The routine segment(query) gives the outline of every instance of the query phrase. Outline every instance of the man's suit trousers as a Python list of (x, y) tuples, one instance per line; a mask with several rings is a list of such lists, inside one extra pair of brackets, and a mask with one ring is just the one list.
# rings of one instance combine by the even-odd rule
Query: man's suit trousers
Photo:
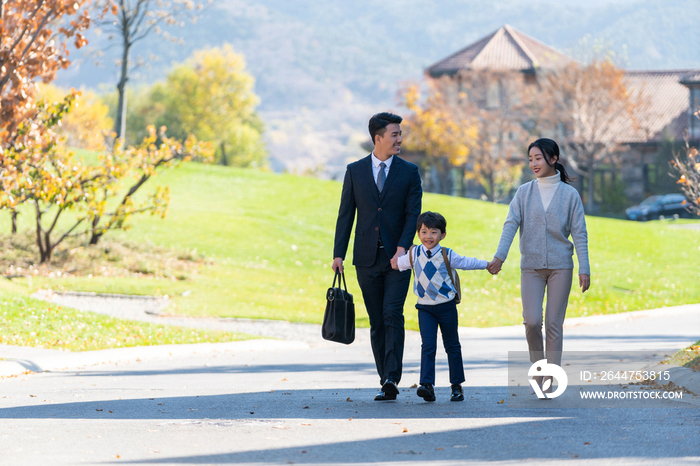
[(411, 278), (411, 270), (402, 272), (392, 269), (390, 259), (383, 248), (378, 248), (375, 263), (367, 267), (356, 266), (357, 276), (369, 317), (371, 344), (374, 357), (381, 384), (388, 379), (399, 382), (401, 378), (405, 335), (403, 309)]

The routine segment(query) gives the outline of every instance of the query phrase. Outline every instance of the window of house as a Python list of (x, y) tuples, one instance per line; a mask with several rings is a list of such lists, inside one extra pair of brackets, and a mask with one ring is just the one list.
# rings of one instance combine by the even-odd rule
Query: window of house
[(498, 81), (494, 81), (489, 84), (487, 90), (486, 102), (487, 108), (491, 109), (500, 107), (500, 86)]
[(691, 137), (700, 138), (700, 118), (692, 114), (700, 110), (700, 87), (696, 87), (692, 89), (691, 88), (690, 109), (691, 114), (690, 119), (690, 129)]

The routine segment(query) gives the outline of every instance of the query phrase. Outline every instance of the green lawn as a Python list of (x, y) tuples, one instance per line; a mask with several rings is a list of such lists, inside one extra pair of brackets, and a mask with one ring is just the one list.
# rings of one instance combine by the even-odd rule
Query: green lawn
[(254, 337), (226, 332), (184, 328), (118, 319), (94, 313), (81, 311), (26, 297), (19, 293), (0, 289), (0, 344), (40, 347), (51, 349), (61, 349), (73, 351), (83, 351), (135, 346), (143, 346), (169, 344), (209, 343), (249, 339)]
[[(341, 187), (339, 182), (193, 163), (188, 163), (177, 169), (169, 170), (150, 181), (147, 188), (164, 183), (171, 187), (172, 199), (167, 219), (144, 216), (127, 232), (110, 233), (113, 237), (203, 253), (215, 263), (201, 270), (195, 279), (180, 281), (137, 278), (47, 278), (17, 279), (17, 283), (29, 291), (45, 288), (108, 292), (169, 295), (173, 298), (169, 312), (191, 315), (251, 317), (321, 323), (325, 292), (333, 277), (330, 267), (335, 223)], [(639, 223), (588, 216), (592, 283), (591, 291), (582, 296), (576, 281), (569, 303), (568, 316), (605, 314), (700, 302), (700, 229), (678, 229), (672, 221)], [(460, 307), (461, 325), (480, 327), (521, 323), (519, 255), (516, 239), (501, 274), (494, 278), (485, 271), (460, 272), (464, 297)], [(448, 219), (448, 235), (443, 244), (463, 254), (485, 259), (493, 257), (508, 206), (426, 193), (423, 208), (440, 212)], [(347, 267), (349, 289), (356, 296), (358, 325), (368, 326), (368, 322), (352, 267)], [(417, 329), (415, 300), (411, 292), (406, 303), (407, 328)], [(0, 231), (9, 231), (9, 214), (0, 216)], [(22, 215), (22, 228), (30, 228), (30, 215)]]

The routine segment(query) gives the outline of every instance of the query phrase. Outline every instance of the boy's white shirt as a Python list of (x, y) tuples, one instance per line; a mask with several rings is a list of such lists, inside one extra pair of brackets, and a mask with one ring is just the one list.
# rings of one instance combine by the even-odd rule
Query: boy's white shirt
[[(449, 249), (448, 258), (450, 265), (453, 269), (472, 270), (486, 269), (489, 261), (481, 260), (475, 258), (462, 256)], [(398, 259), (398, 266), (400, 271), (403, 271), (411, 269), (411, 263), (408, 253)], [(431, 254), (431, 258), (436, 256), (439, 252), (441, 256), (440, 248), (443, 247), (439, 244), (430, 250)], [(411, 252), (413, 255), (414, 262), (415, 262), (417, 251), (417, 247), (423, 247), (421, 246), (415, 246)]]
[[(488, 262), (485, 260), (480, 260), (475, 258), (462, 256), (448, 249), (448, 258), (451, 268), (455, 269), (470, 270), (486, 269)], [(447, 301), (452, 298), (440, 296), (436, 299), (432, 299), (427, 295), (424, 297), (417, 296), (418, 303), (430, 305), (439, 304)], [(411, 264), (409, 254), (408, 253), (398, 259), (398, 266), (400, 271), (411, 270)], [(430, 261), (437, 258), (438, 261), (442, 261), (442, 246), (439, 244), (430, 250), (431, 254)], [(409, 253), (413, 255), (413, 262), (416, 264), (418, 248), (426, 249), (423, 245), (418, 245)], [(414, 276), (414, 281), (418, 278)], [(451, 297), (454, 292), (451, 292), (450, 295)]]

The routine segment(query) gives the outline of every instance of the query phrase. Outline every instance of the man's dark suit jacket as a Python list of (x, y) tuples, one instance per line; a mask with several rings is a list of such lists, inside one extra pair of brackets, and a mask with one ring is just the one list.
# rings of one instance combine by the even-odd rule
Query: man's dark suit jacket
[(347, 166), (336, 227), (334, 251), (334, 257), (345, 259), (356, 211), (357, 219), (354, 244), (353, 266), (370, 266), (375, 262), (380, 232), (387, 255), (392, 258), (400, 246), (408, 250), (412, 244), (416, 231), (416, 223), (421, 210), (422, 189), (419, 172), (417, 166), (394, 155), (382, 195), (378, 191), (373, 173), (371, 155)]

